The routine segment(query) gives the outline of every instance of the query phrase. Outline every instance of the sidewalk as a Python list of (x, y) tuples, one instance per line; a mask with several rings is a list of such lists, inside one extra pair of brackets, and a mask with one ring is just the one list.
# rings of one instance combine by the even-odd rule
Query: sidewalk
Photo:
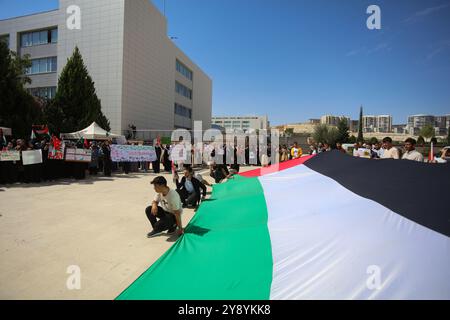
[[(0, 284), (0, 299), (114, 299), (165, 252), (173, 244), (175, 239), (166, 235), (147, 240), (146, 235), (151, 229), (144, 212), (146, 206), (150, 205), (155, 194), (150, 182), (155, 175), (150, 173), (132, 173), (128, 175), (116, 175), (111, 178), (96, 178), (79, 181), (61, 181), (40, 185), (21, 185), (10, 188), (0, 187)], [(81, 290), (67, 290), (66, 283), (68, 277), (67, 268), (73, 264), (81, 268)], [(185, 227), (195, 213), (192, 209), (184, 209), (183, 223)], [(162, 174), (169, 181), (170, 187), (174, 187), (171, 174)], [(206, 172), (203, 177), (212, 182)], [(255, 169), (248, 166), (241, 171)]]

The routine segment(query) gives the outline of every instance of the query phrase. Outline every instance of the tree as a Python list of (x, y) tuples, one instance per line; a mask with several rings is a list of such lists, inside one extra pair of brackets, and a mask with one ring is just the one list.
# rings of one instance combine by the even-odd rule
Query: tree
[(337, 127), (338, 133), (338, 137), (336, 142), (345, 143), (347, 143), (349, 139), (349, 132), (350, 128), (349, 127), (346, 119), (345, 118), (341, 118), (338, 123)]
[(329, 144), (331, 147), (335, 148), (337, 142), (339, 142), (338, 140), (340, 136), (340, 134), (337, 128), (334, 127), (330, 127), (332, 128), (329, 128), (328, 133), (326, 137), (326, 141), (325, 142)]
[(360, 109), (359, 122), (359, 126), (358, 133), (357, 142), (364, 142), (363, 131), (363, 108), (361, 105)]
[(448, 128), (447, 131), (448, 131), (447, 138), (447, 145), (450, 145), (450, 128)]
[(425, 143), (425, 139), (421, 136), (419, 136), (417, 140), (417, 145), (419, 145), (423, 146)]
[(328, 126), (324, 124), (319, 124), (314, 127), (313, 138), (316, 143), (323, 143), (327, 139), (328, 131)]
[(23, 138), (30, 135), (32, 125), (40, 121), (42, 114), (40, 106), (34, 98), (24, 89), (24, 85), (32, 82), (29, 78), (24, 76), (26, 68), (30, 67), (31, 63), (28, 56), (21, 57), (14, 52), (10, 51), (8, 47), (4, 41), (0, 41), (0, 125), (12, 128), (13, 136)]
[(324, 124), (318, 124), (314, 129), (313, 138), (315, 142), (320, 143), (328, 143), (329, 145), (334, 146), (338, 141), (339, 135), (339, 130), (333, 127), (330, 127)]
[(352, 137), (351, 135), (348, 141), (348, 143), (352, 143), (352, 144), (356, 143), (357, 139), (353, 134)]
[(95, 122), (105, 130), (110, 132), (110, 124), (108, 120), (101, 111), (101, 102), (97, 96), (94, 84), (85, 65), (78, 47), (76, 47), (71, 58), (69, 58), (58, 80), (58, 86), (55, 98), (48, 106), (45, 110), (46, 117), (50, 130), (56, 133), (77, 131), (86, 127)]
[(424, 137), (425, 139), (429, 139), (434, 137), (435, 135), (435, 131), (434, 127), (430, 124), (426, 124), (420, 131), (420, 135)]

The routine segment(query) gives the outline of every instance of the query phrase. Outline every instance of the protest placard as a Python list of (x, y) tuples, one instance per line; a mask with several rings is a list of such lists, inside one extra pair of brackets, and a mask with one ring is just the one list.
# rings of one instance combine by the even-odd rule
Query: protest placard
[(363, 148), (358, 148), (360, 149), (355, 149), (353, 150), (353, 154), (355, 157), (366, 158), (370, 159), (371, 157), (371, 151), (369, 149)]
[(0, 161), (20, 161), (20, 151), (10, 150), (6, 150), (8, 151), (1, 151), (0, 154)]
[(22, 151), (22, 155), (23, 165), (30, 165), (42, 163), (42, 150), (40, 149), (38, 150)]
[(171, 148), (170, 155), (170, 159), (171, 161), (182, 162), (187, 161), (187, 152), (186, 147), (182, 144), (177, 144)]
[(92, 153), (91, 150), (87, 149), (82, 149), (68, 148), (66, 151), (65, 161), (70, 162), (91, 162)]

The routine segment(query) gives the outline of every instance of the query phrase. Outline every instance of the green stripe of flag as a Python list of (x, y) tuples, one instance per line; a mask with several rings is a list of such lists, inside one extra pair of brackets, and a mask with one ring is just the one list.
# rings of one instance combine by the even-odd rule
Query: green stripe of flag
[(226, 183), (214, 186), (213, 196), (203, 203), (187, 227), (186, 234), (175, 243), (168, 251), (116, 299), (121, 300), (135, 300), (150, 299), (155, 300), (172, 299), (176, 300), (203, 299), (210, 300), (227, 299), (260, 300), (269, 299), (273, 264), (269, 232), (267, 223), (268, 215), (262, 186), (257, 178), (245, 178), (238, 176)]

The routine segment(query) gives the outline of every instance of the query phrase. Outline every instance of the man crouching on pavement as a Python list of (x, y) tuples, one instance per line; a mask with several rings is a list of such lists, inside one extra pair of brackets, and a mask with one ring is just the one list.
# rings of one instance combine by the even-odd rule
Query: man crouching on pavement
[(168, 230), (168, 234), (174, 233), (178, 229), (178, 236), (184, 233), (181, 216), (182, 214), (182, 203), (179, 195), (175, 190), (171, 190), (167, 185), (167, 181), (164, 177), (160, 176), (154, 179), (151, 183), (157, 193), (151, 206), (147, 207), (145, 211), (148, 218), (154, 230), (147, 234), (148, 239), (157, 236)]

